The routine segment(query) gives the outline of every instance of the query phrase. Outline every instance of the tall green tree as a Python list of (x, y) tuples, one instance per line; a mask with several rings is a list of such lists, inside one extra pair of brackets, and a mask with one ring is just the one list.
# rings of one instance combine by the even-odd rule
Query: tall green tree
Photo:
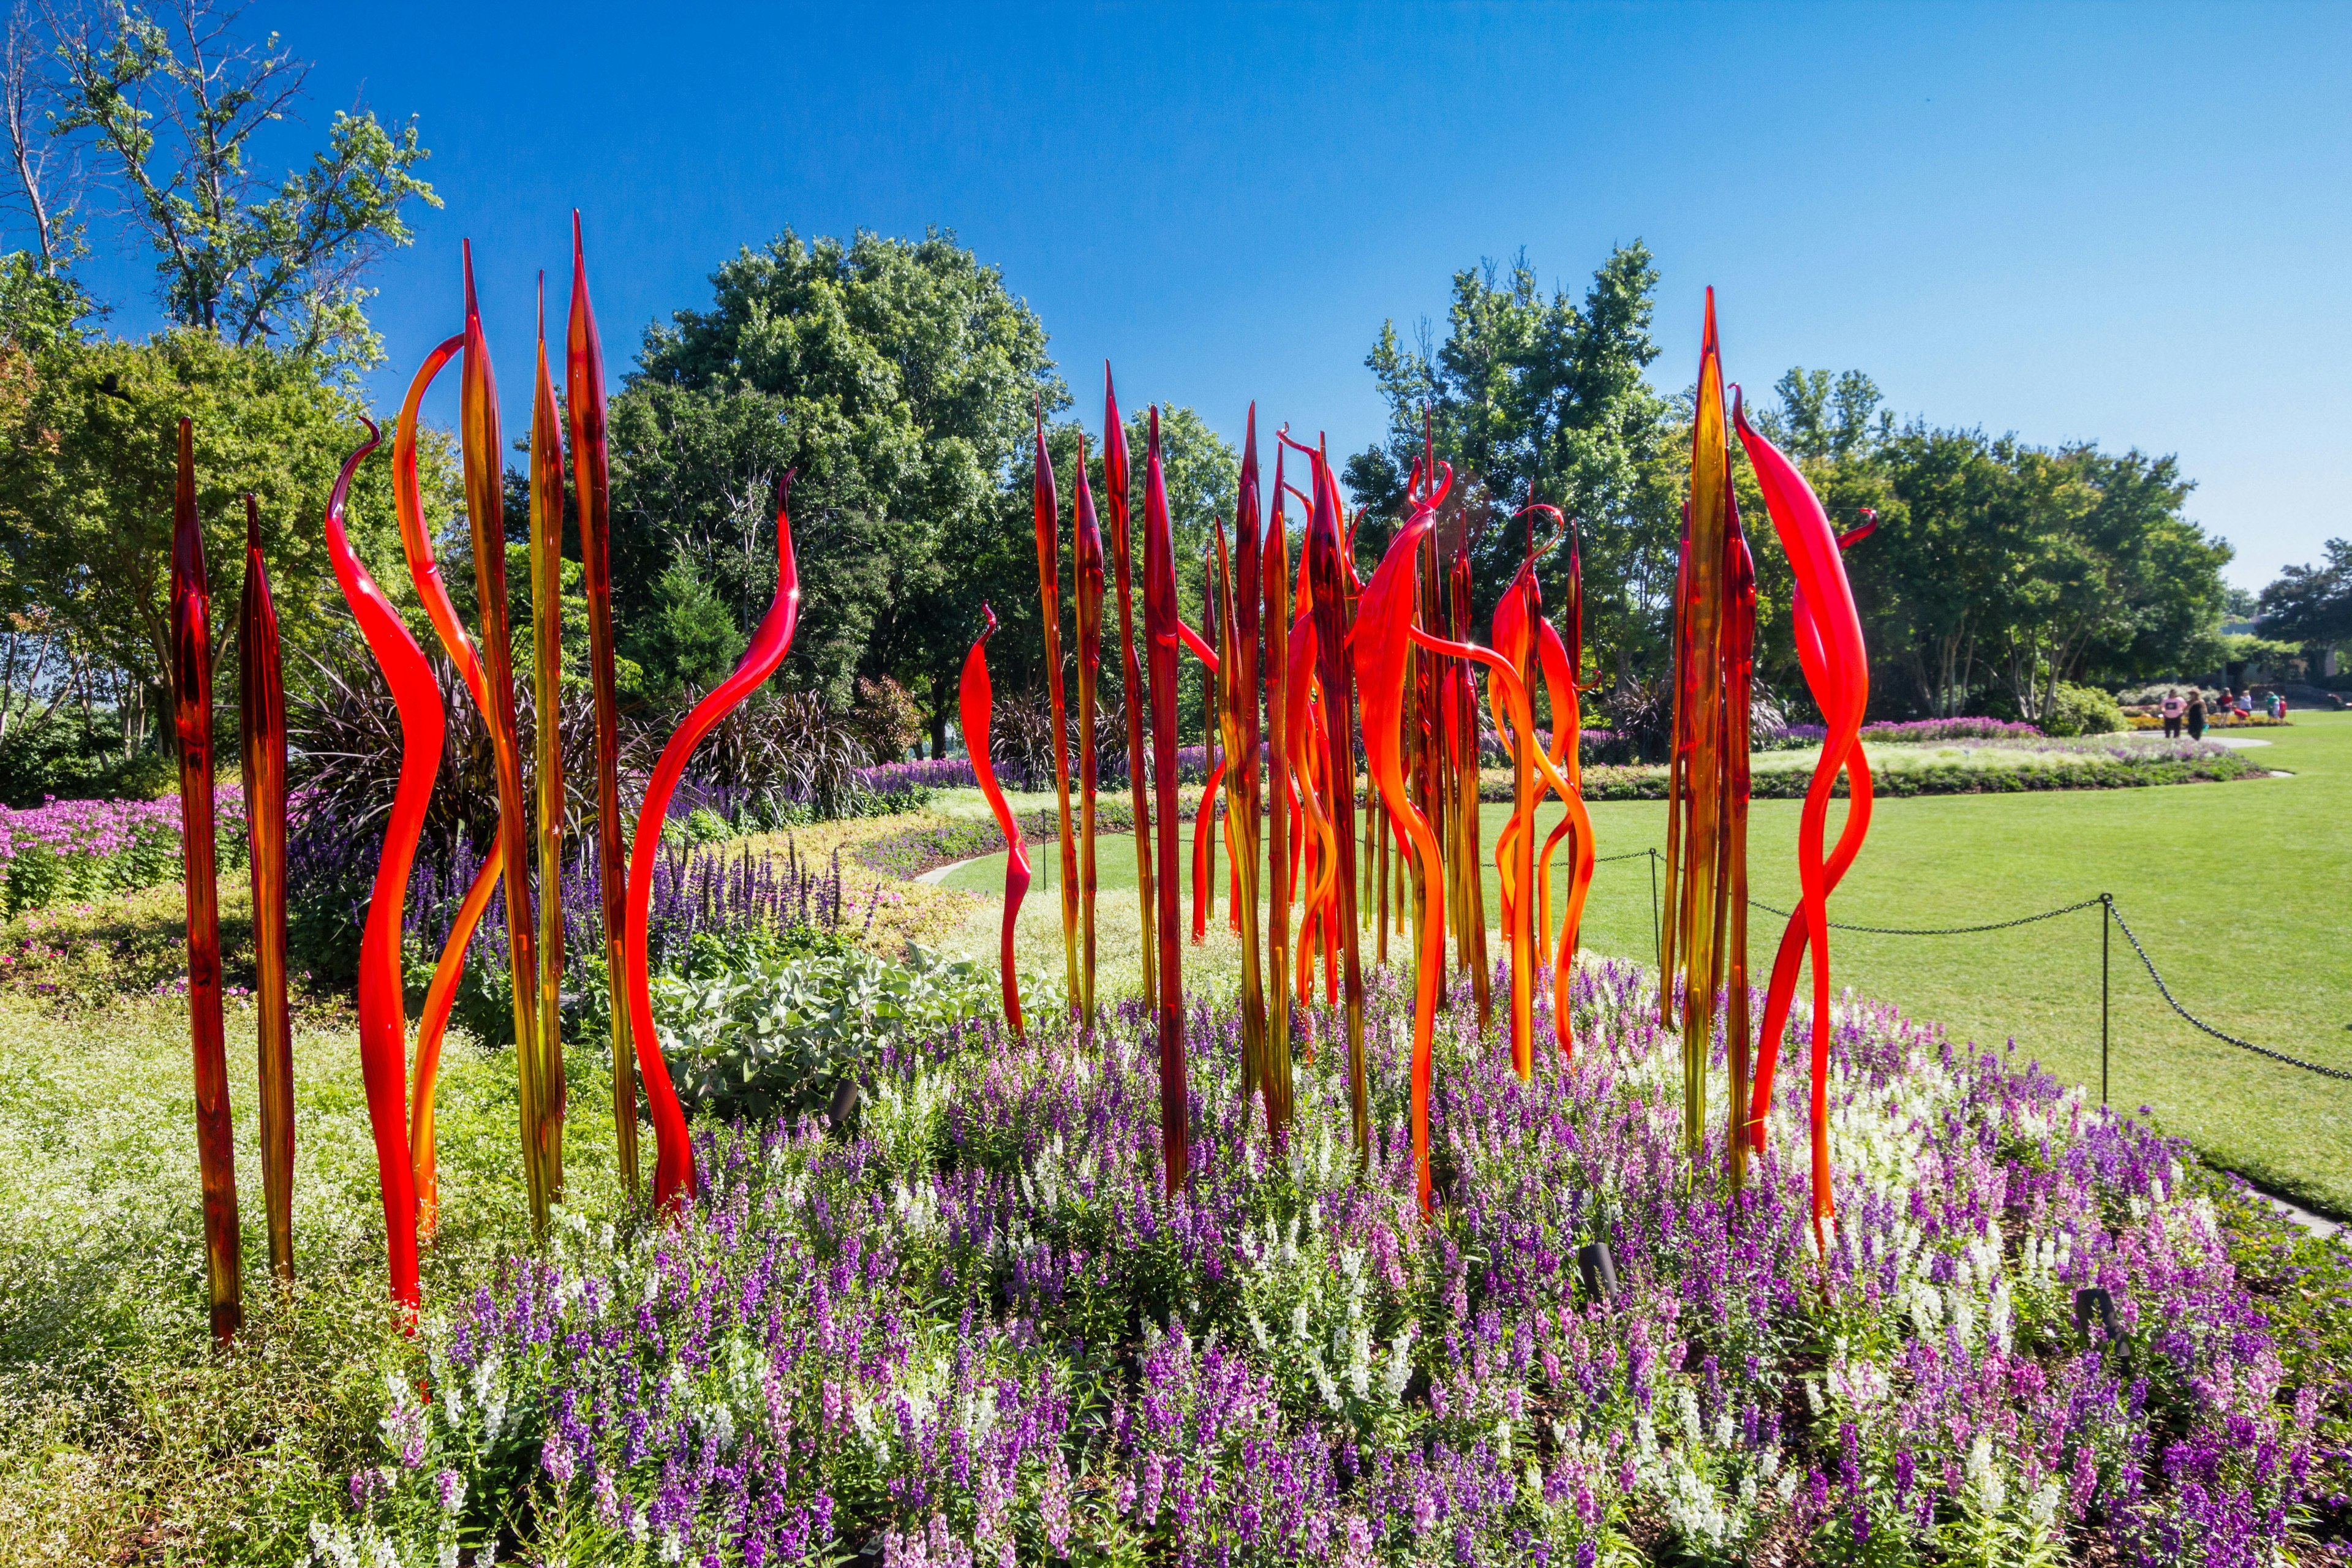
[(1622, 680), (1662, 671), (1670, 653), (1666, 625), (1679, 537), (1677, 422), (1673, 405), (1648, 384), (1644, 373), (1659, 351), (1651, 336), (1657, 274), (1649, 251), (1637, 241), (1612, 251), (1579, 299), (1562, 289), (1545, 298), (1523, 255), (1506, 271), (1490, 262), (1455, 273), (1443, 342), (1424, 321), (1410, 349), (1388, 321), (1366, 361), (1389, 407), (1389, 430), (1381, 441), (1349, 460), (1344, 474), (1354, 502), (1369, 510), (1359, 537), (1368, 550), (1382, 546), (1401, 509), (1406, 479), (1427, 438), (1455, 470), (1457, 498), (1479, 527), (1475, 554), (1480, 606), (1490, 605), (1525, 549), (1522, 536), (1497, 524), (1531, 492), (1579, 520), (1586, 574), (1588, 641)]
[(2264, 636), (2320, 649), (2352, 640), (2352, 541), (2331, 539), (2325, 544), (2326, 564), (2288, 566), (2261, 594), (2259, 602), (2260, 626)]
[[(950, 234), (804, 240), (789, 230), (763, 247), (744, 249), (712, 274), (712, 303), (650, 329), (612, 414), (615, 595), (623, 625), (646, 624), (662, 575), (682, 553), (747, 628), (774, 592), (773, 482), (785, 469), (798, 469), (791, 507), (805, 600), (788, 679), (845, 700), (856, 674), (895, 674), (936, 709), (953, 696), (940, 689), (941, 625), (954, 616), (981, 530), (993, 528), (1040, 402), (1049, 414), (1067, 401), (1036, 315)], [(633, 649), (656, 687), (686, 679), (653, 647)]]
[(1779, 405), (1763, 412), (1762, 428), (1796, 458), (1840, 528), (1850, 527), (1865, 506), (1879, 513), (1879, 531), (1847, 557), (1868, 642), (1882, 676), (1874, 694), (1879, 710), (1948, 714), (1993, 702), (2030, 718), (2050, 710), (2058, 680), (2129, 680), (2184, 672), (2211, 658), (2225, 592), (2218, 575), (2230, 552), (2182, 515), (2189, 489), (2171, 458), (2106, 454), (2088, 443), (2053, 449), (1915, 420), (1897, 426), (1867, 374), (1794, 368), (1778, 383)]

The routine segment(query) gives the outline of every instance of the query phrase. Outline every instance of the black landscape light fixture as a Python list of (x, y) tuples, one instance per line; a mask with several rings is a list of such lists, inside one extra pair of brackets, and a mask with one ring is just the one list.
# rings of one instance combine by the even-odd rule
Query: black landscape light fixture
[(2087, 1344), (2090, 1320), (2095, 1313), (2110, 1343), (2120, 1341), (2112, 1296), (2105, 1288), (2089, 1287), (2076, 1289), (2074, 1300), (2074, 1318), (2079, 1339)]
[(1614, 1298), (1618, 1286), (1612, 1254), (1607, 1241), (1598, 1241), (1580, 1247), (1577, 1257), (1579, 1277), (1586, 1291), (1596, 1300), (1606, 1301)]

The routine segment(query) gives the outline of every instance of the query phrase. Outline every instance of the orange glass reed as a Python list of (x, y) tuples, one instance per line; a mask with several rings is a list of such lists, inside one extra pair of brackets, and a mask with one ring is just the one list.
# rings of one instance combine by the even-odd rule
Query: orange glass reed
[(1025, 1033), (1017, 983), (1014, 945), (1018, 911), (1030, 884), (1031, 871), (1022, 831), (994, 774), (991, 752), (992, 691), (984, 647), (999, 626), (991, 607), (983, 604), (984, 627), (969, 652), (960, 679), (959, 719), (975, 779), (1008, 845), (1000, 937), (1000, 974), (1005, 1022), (1017, 1038)]
[(285, 847), (287, 741), (279, 633), (259, 538), (257, 502), (246, 494), (247, 542), (238, 631), (241, 725), (241, 770), (247, 800), (249, 872), (253, 897), (260, 1146), (269, 1264), (281, 1284), (293, 1280), (291, 1219), (294, 1133), (290, 1019), (288, 991)]
[(1675, 905), (1682, 999), (1685, 1147), (1695, 1159), (1705, 1142), (1706, 1079), (1717, 993), (1725, 966), (1727, 910), (1723, 902), (1726, 810), (1724, 636), (1727, 616), (1726, 539), (1730, 523), (1731, 478), (1720, 358), (1711, 289), (1707, 300), (1692, 436), (1686, 560), (1677, 613), (1679, 658), (1675, 681), (1676, 731), (1684, 761), (1681, 797), (1679, 889)]
[(531, 860), (530, 807), (520, 752), (507, 598), (503, 495), (505, 458), (495, 374), (478, 310), (468, 242), (465, 250), (465, 319), (459, 423), (464, 488), (474, 558), (485, 718), (492, 746), (501, 845), (506, 864), (504, 909), (510, 963), (512, 1023), (516, 1039), (520, 1130), (533, 1233), (543, 1236), (551, 1205), (561, 1198), (562, 1083), (545, 1080), (538, 1023), (538, 975), (528, 868)]
[[(439, 371), (466, 346), (463, 333), (446, 339), (427, 355), (412, 379), (395, 429), (393, 462), (395, 511), (411, 582), (444, 652), (455, 667), (478, 712), (489, 710), (488, 684), (471, 637), (462, 625), (440, 573), (422, 503), (416, 468), (416, 436), (422, 399)], [(422, 1235), (429, 1241), (437, 1227), (435, 1114), (438, 1059), (446, 1025), (473, 933), (506, 868), (504, 837), (494, 837), (457, 914), (437, 963), (416, 1041), (409, 1099), (407, 1146)], [(444, 724), (436, 684), (431, 700), (435, 725)], [(376, 654), (392, 679), (384, 649)], [(526, 1140), (524, 1152), (528, 1177), (531, 1152)], [(423, 787), (428, 795), (433, 773), (426, 772)], [(441, 742), (436, 738), (432, 748), (436, 762)], [(388, 658), (405, 666), (396, 650)]]
[(562, 626), (562, 542), (565, 505), (562, 426), (549, 369), (545, 329), (544, 273), (539, 279), (536, 359), (529, 468), (529, 548), (535, 728), (533, 835), (537, 854), (537, 1075), (541, 1088), (541, 1156), (552, 1193), (560, 1194), (562, 1184), (562, 1124), (566, 1089), (559, 998), (564, 963), (562, 902), (562, 857), (566, 804), (561, 741)]
[(586, 603), (596, 758), (597, 855), (611, 1018), (612, 1099), (618, 1163), (625, 1187), (634, 1196), (640, 1189), (635, 1065), (630, 1041), (623, 954), (626, 901), (626, 864), (618, 763), (617, 690), (609, 535), (610, 489), (604, 364), (585, 275), (579, 216), (573, 213), (573, 272), (567, 339), (565, 405)]
[(188, 995), (211, 1331), (216, 1342), (226, 1343), (241, 1326), (241, 1264), (235, 1170), (234, 1130), (226, 1078), (215, 868), (209, 595), (194, 468), (192, 420), (178, 421), (173, 552), (170, 571), (172, 679), (183, 829)]

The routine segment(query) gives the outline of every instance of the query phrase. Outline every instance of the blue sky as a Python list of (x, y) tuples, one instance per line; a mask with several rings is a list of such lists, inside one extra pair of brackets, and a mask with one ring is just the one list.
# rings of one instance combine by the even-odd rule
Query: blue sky
[[(2026, 436), (2174, 452), (2199, 484), (2190, 514), (2238, 547), (2231, 579), (2252, 587), (2352, 528), (2347, 510), (2347, 288), (2352, 266), (2352, 9), (2337, 6), (1593, 6), (1072, 9), (404, 5), (390, 12), (261, 3), (247, 16), (313, 60), (312, 123), (360, 98), (388, 120), (417, 115), (445, 210), (420, 215), (418, 244), (381, 268), (375, 314), (394, 360), (374, 384), (386, 399), (458, 317), (457, 241), (471, 238), (515, 423), (521, 421), (533, 269), (562, 270), (569, 208), (583, 208), (600, 315), (618, 374), (646, 321), (707, 298), (707, 273), (738, 245), (775, 234), (951, 227), (1043, 315), (1062, 368), (1089, 410), (1101, 359), (1114, 360), (1125, 403), (1186, 403), (1236, 437), (1247, 403), (1356, 450), (1382, 419), (1362, 358), (1383, 319), (1441, 313), (1453, 268), (1525, 249), (1545, 280), (1578, 289), (1613, 243), (1643, 238), (1661, 264), (1659, 386), (1685, 385), (1695, 363), (1702, 288), (1717, 287), (1727, 370), (1760, 391), (1792, 363), (1869, 371), (1899, 412)], [(143, 261), (101, 256), (94, 280), (117, 297), (145, 293)]]

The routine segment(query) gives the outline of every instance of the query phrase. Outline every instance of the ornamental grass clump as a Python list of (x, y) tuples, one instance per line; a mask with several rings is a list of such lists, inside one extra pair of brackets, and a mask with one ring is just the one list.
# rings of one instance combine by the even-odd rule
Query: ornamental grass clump
[[(1836, 1005), (1826, 1055), (1830, 1138), (1842, 1202), (1818, 1253), (1801, 1094), (1772, 1111), (1743, 1190), (1732, 1192), (1716, 1124), (1695, 1152), (1682, 1128), (1683, 1048), (1641, 971), (1596, 962), (1575, 974), (1576, 1056), (1540, 1053), (1524, 1081), (1457, 983), (1436, 1036), (1432, 1114), (1436, 1217), (1422, 1219), (1407, 1111), (1412, 996), (1387, 971), (1368, 977), (1371, 1157), (1360, 1167), (1340, 1054), (1300, 1068), (1287, 1144), (1270, 1147), (1259, 1109), (1243, 1097), (1239, 1008), (1189, 1002), (1191, 1179), (1164, 1189), (1152, 1009), (1132, 998), (1102, 1016), (1091, 1049), (1050, 1008), (1016, 1041), (992, 1015), (887, 1043), (867, 1071), (854, 1131), (814, 1115), (698, 1133), (702, 1188), (673, 1222), (631, 1236), (566, 1218), (543, 1256), (513, 1258), (497, 1287), (425, 1325), (415, 1371), (392, 1384), (378, 1457), (352, 1479), (352, 1512), (314, 1531), (315, 1563), (508, 1561), (1346, 1563), (2267, 1561), (2325, 1504), (2316, 1393), (2297, 1387), (2266, 1306), (2232, 1267), (2213, 1183), (2184, 1149), (2019, 1062), (1850, 999)], [(1599, 1239), (1613, 1251), (1616, 1291), (1596, 1300), (1578, 1283), (1577, 1249)], [(2095, 1310), (2077, 1332), (2076, 1291), (2095, 1286), (2113, 1300), (2114, 1338)]]

